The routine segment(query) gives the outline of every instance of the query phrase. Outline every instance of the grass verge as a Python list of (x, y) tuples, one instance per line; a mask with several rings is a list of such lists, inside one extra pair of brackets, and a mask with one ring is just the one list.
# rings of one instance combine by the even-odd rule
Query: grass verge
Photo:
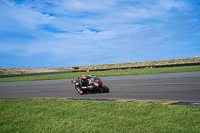
[(65, 73), (59, 74), (41, 75), (30, 76), (16, 77), (0, 78), (0, 82), (8, 82), (25, 81), (44, 80), (61, 79), (73, 78), (77, 78), (78, 77), (84, 73), (88, 75), (95, 75), (99, 77), (108, 76), (114, 76), (127, 75), (131, 75), (148, 74), (165, 73), (182, 72), (200, 71), (200, 65), (196, 66), (191, 66), (175, 67), (157, 68), (153, 68), (139, 69), (135, 69), (119, 70), (101, 71), (84, 72)]
[(104, 132), (108, 133), (119, 132), (150, 132), (154, 133), (171, 132), (200, 132), (200, 123), (199, 119), (200, 113), (200, 106), (187, 106), (169, 105), (165, 105), (146, 103), (135, 103), (103, 101), (85, 100), (52, 99), (0, 99), (0, 108), (1, 112), (0, 119), (0, 132)]

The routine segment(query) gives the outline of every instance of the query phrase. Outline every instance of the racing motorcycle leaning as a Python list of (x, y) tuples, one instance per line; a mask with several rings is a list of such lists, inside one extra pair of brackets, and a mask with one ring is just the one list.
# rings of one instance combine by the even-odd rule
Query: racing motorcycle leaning
[(86, 77), (86, 83), (83, 84), (81, 80), (81, 76), (80, 78), (71, 80), (71, 84), (72, 82), (75, 86), (76, 91), (77, 90), (80, 95), (86, 94), (92, 92), (102, 92), (107, 93), (109, 92), (109, 88), (105, 85), (104, 85), (102, 81), (99, 77), (89, 75), (87, 76)]

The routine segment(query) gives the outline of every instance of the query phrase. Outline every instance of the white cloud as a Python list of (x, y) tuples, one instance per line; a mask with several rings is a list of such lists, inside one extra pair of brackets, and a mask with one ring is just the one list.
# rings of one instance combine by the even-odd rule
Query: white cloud
[(162, 0), (158, 1), (158, 6), (156, 7), (160, 10), (164, 10), (162, 9), (169, 10), (173, 8), (176, 8), (180, 10), (185, 9), (187, 7), (185, 2), (184, 1), (180, 1), (168, 0)]
[(14, 3), (8, 2), (3, 2), (5, 3), (0, 5), (1, 11), (1, 12), (0, 16), (3, 21), (1, 24), (0, 30), (3, 31), (17, 31), (22, 32), (20, 31), (27, 30), (38, 29), (40, 25), (49, 23), (50, 19), (51, 20), (55, 18), (46, 14), (43, 14), (39, 12), (29, 8), (29, 6), (22, 5), (18, 5)]
[[(87, 57), (92, 55), (90, 62), (97, 62), (96, 55), (100, 57), (105, 57), (105, 62), (109, 63), (110, 60), (117, 61), (128, 59), (127, 60), (131, 61), (141, 53), (146, 53), (141, 50), (162, 48), (166, 55), (170, 53), (169, 45), (176, 48), (184, 43), (184, 47), (191, 46), (189, 42), (198, 43), (199, 41), (198, 37), (200, 33), (199, 24), (200, 21), (198, 17), (199, 13), (194, 4), (186, 0), (182, 1), (168, 0), (163, 0), (149, 1), (143, 0), (139, 1), (135, 0), (100, 0), (45, 0), (41, 1), (39, 0), (33, 1), (29, 0), (25, 0), (18, 3), (13, 1), (5, 1), (0, 3), (0, 8), (2, 21), (0, 21), (0, 30), (5, 33), (0, 33), (1, 44), (1, 52), (3, 52), (18, 56), (30, 56), (30, 57), (48, 53), (58, 59), (62, 57), (66, 59), (76, 56), (79, 56), (78, 53), (86, 52), (90, 53)], [(157, 55), (152, 54), (152, 58), (157, 58)], [(53, 63), (45, 63), (49, 65)]]
[(89, 11), (93, 10), (91, 11), (102, 9), (103, 7), (100, 3), (101, 1), (85, 0), (80, 0), (82, 1), (78, 0), (65, 0), (63, 4), (67, 11), (68, 10), (83, 11)]

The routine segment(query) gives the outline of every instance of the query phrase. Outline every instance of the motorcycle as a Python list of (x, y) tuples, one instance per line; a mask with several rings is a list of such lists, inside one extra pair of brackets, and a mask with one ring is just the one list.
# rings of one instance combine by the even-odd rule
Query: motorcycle
[(71, 84), (72, 82), (75, 86), (75, 88), (81, 95), (86, 94), (90, 92), (102, 92), (107, 93), (109, 92), (109, 88), (105, 85), (104, 85), (102, 81), (99, 77), (88, 75), (87, 78), (88, 81), (87, 85), (81, 85), (80, 80), (79, 82), (79, 78), (77, 79), (75, 79), (71, 80)]

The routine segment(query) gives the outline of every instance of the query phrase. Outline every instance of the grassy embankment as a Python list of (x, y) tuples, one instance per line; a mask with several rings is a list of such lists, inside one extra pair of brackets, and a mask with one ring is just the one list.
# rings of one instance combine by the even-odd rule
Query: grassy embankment
[(0, 99), (0, 108), (1, 112), (0, 119), (0, 132), (59, 132), (86, 132), (84, 133), (93, 132), (111, 133), (118, 132), (136, 132), (167, 133), (172, 132), (174, 133), (179, 132), (184, 133), (189, 132), (196, 133), (200, 132), (200, 106), (189, 106), (167, 105), (156, 104), (146, 103), (128, 103), (120, 102), (85, 100), (52, 99)]
[(167, 60), (155, 61), (137, 62), (128, 63), (112, 64), (95, 65), (85, 66), (67, 67), (49, 68), (35, 68), (37, 69), (29, 68), (0, 68), (0, 74), (14, 74), (31, 73), (48, 72), (63, 71), (67, 71), (82, 70), (86, 70), (103, 69), (117, 68), (130, 67), (139, 67), (143, 66), (147, 67), (149, 66), (166, 65), (182, 64), (195, 63), (200, 63), (200, 57), (195, 57), (195, 58), (177, 59)]
[(68, 73), (56, 74), (44, 75), (26, 76), (20, 77), (16, 77), (0, 78), (0, 82), (7, 82), (24, 81), (42, 80), (63, 79), (72, 78), (76, 78), (78, 77), (84, 73), (88, 75), (95, 75), (99, 77), (107, 76), (111, 76), (128, 75), (132, 75), (147, 74), (164, 73), (182, 72), (200, 71), (200, 66), (185, 66), (181, 67), (175, 67), (157, 68), (152, 68), (140, 69), (136, 69), (118, 70), (100, 71), (92, 71), (87, 73), (85, 72), (80, 72)]

